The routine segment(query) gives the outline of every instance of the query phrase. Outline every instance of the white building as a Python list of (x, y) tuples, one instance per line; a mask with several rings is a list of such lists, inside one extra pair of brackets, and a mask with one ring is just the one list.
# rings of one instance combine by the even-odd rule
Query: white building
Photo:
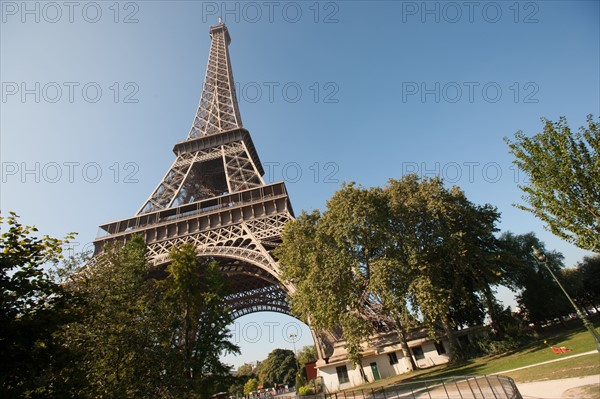
[[(372, 381), (404, 373), (410, 371), (410, 362), (404, 356), (396, 333), (389, 333), (385, 335), (377, 337), (377, 345), (372, 342), (363, 344), (362, 368), (368, 380)], [(359, 368), (354, 366), (347, 358), (347, 353), (344, 346), (346, 342), (340, 341), (333, 346), (333, 353), (328, 359), (321, 359), (317, 362), (318, 376), (322, 377), (323, 382), (328, 392), (334, 392), (360, 385), (364, 383)], [(408, 342), (416, 364), (420, 368), (425, 368), (449, 362), (447, 353), (449, 346), (447, 340), (435, 341), (427, 337), (426, 332), (422, 332)]]

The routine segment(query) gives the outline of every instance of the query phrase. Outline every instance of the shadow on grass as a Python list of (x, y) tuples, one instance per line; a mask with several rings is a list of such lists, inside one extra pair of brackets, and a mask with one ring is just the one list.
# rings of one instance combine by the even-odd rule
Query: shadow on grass
[(435, 368), (425, 369), (419, 370), (397, 382), (393, 386), (408, 382), (415, 382), (428, 379), (439, 379), (443, 378), (479, 374), (479, 372), (486, 364), (479, 364), (472, 360), (467, 360), (459, 363), (452, 364), (443, 366), (439, 366)]

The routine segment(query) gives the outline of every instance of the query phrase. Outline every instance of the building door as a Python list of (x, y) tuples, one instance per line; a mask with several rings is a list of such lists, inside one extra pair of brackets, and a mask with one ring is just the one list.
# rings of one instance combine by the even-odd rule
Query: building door
[(371, 363), (370, 362), (371, 369), (373, 374), (374, 380), (378, 380), (381, 378), (378, 370), (377, 363), (375, 362)]

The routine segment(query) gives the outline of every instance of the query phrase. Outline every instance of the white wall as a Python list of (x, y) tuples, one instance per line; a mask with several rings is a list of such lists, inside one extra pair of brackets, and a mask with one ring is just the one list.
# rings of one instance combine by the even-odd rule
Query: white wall
[[(409, 360), (405, 358), (399, 346), (394, 345), (387, 348), (385, 353), (377, 354), (366, 356), (362, 359), (362, 367), (369, 381), (374, 381), (374, 376), (370, 364), (376, 362), (381, 379), (404, 373), (409, 370)], [(345, 364), (324, 365), (318, 368), (318, 375), (323, 378), (323, 382), (328, 392), (335, 392), (362, 384), (363, 382), (359, 368), (355, 369), (353, 365), (349, 363), (345, 363), (348, 372), (349, 382), (340, 385), (338, 379), (336, 368)], [(418, 367), (424, 368), (433, 366), (449, 362), (446, 354), (438, 355), (434, 342), (422, 340), (420, 344), (425, 356), (425, 359), (415, 360)], [(398, 363), (394, 365), (390, 365), (389, 358), (387, 353), (395, 352), (398, 359)], [(412, 342), (411, 348), (415, 347), (416, 342)], [(444, 342), (446, 350), (449, 346)]]
[(381, 380), (382, 379), (403, 373), (408, 371), (408, 368), (404, 361), (402, 351), (398, 350), (396, 351), (390, 351), (396, 353), (398, 360), (398, 364), (391, 365), (388, 356), (388, 352), (363, 358), (362, 364), (369, 381), (373, 381), (374, 379), (373, 373), (370, 364), (376, 361)]
[[(425, 357), (424, 359), (420, 359), (415, 361), (418, 367), (423, 368), (430, 367), (448, 362), (449, 359), (447, 355), (445, 354), (438, 355), (434, 342), (430, 341), (420, 345), (424, 353)], [(447, 343), (443, 343), (447, 350), (448, 346)], [(413, 346), (411, 344), (411, 349)]]
[(318, 370), (318, 376), (323, 377), (323, 382), (328, 392), (335, 392), (355, 386), (362, 384), (362, 378), (358, 369), (354, 369), (353, 365), (350, 363), (346, 363), (349, 378), (349, 382), (340, 385), (338, 379), (336, 367), (344, 365), (342, 364), (336, 364), (338, 365), (320, 367)]

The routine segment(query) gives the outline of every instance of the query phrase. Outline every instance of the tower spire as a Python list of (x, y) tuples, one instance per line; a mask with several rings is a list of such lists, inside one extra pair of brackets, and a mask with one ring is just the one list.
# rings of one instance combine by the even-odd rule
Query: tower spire
[(173, 150), (177, 158), (158, 186), (139, 210), (137, 214), (144, 214), (243, 190), (264, 186), (263, 176), (264, 172), (249, 132), (243, 128), (239, 113), (228, 50), (228, 46), (231, 40), (226, 26), (221, 23), (210, 27), (212, 41), (202, 94), (193, 125), (186, 140), (176, 144)]
[(219, 16), (219, 24), (210, 27), (211, 45), (203, 88), (196, 115), (187, 139), (189, 140), (204, 136), (210, 135), (240, 128), (243, 127), (239, 111), (228, 49), (231, 39), (227, 28)]

